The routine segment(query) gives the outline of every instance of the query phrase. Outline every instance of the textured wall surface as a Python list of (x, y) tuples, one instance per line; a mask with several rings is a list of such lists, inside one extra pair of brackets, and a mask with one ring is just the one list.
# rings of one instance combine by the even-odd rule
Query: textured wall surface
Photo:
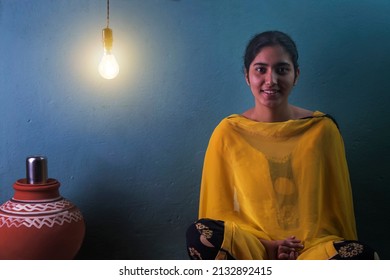
[(270, 29), (284, 30), (295, 39), (300, 51), (301, 78), (291, 97), (293, 104), (332, 114), (338, 121), (344, 137), (353, 187), (359, 238), (378, 250), (382, 258), (390, 259), (388, 236), (390, 205), (389, 103), (390, 25), (390, 2), (383, 0), (337, 1), (225, 0), (110, 0), (110, 26), (114, 32), (114, 52), (122, 70), (116, 80), (103, 80), (96, 69), (102, 54), (101, 31), (106, 25), (106, 0), (0, 0), (0, 203), (8, 200), (13, 194), (12, 185), (17, 179), (25, 177), (25, 157), (34, 154), (47, 155), (49, 163), (49, 176), (61, 181), (60, 193), (80, 207), (86, 219), (88, 231), (78, 259), (186, 259), (184, 233), (187, 225), (196, 219), (200, 177), (204, 153), (212, 130), (221, 119), (230, 113), (240, 113), (252, 105), (252, 96), (245, 83), (242, 71), (242, 55), (246, 43), (255, 33)]

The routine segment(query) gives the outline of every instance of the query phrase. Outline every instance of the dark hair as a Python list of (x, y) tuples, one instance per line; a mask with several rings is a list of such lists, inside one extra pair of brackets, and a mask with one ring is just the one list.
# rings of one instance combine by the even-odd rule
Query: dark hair
[(289, 55), (292, 61), (294, 68), (296, 74), (298, 67), (298, 51), (295, 43), (290, 36), (282, 32), (278, 31), (267, 31), (258, 34), (253, 37), (249, 42), (246, 48), (244, 59), (244, 66), (247, 74), (249, 70), (250, 65), (262, 48), (269, 46), (281, 45), (284, 49)]

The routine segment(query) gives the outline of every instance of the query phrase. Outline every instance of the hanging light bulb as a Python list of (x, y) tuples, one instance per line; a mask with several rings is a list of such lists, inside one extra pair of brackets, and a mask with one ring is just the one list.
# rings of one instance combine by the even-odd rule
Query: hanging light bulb
[(118, 75), (119, 71), (119, 66), (115, 57), (112, 52), (112, 44), (113, 40), (112, 31), (109, 27), (103, 29), (103, 37), (104, 53), (99, 65), (98, 69), (101, 76), (106, 79), (112, 79), (116, 77)]
[(98, 70), (101, 76), (106, 79), (113, 79), (118, 75), (119, 71), (119, 66), (115, 57), (112, 52), (113, 38), (113, 34), (112, 29), (109, 28), (109, 0), (107, 0), (107, 27), (103, 29), (102, 33), (103, 41), (104, 53), (102, 58), (99, 64)]

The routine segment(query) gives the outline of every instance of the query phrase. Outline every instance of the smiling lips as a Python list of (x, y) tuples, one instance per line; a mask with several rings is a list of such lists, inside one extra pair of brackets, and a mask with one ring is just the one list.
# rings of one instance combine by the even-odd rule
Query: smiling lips
[(262, 93), (269, 97), (275, 97), (279, 92), (279, 90), (275, 89), (263, 89), (265, 90), (261, 90), (261, 94)]

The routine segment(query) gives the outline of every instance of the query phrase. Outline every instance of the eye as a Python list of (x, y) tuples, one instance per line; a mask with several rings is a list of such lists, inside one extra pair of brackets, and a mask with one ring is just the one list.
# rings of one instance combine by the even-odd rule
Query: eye
[(281, 75), (285, 75), (289, 73), (290, 72), (290, 68), (288, 67), (281, 66), (283, 67), (278, 67), (276, 70), (277, 74)]
[(255, 67), (255, 71), (261, 73), (262, 74), (266, 73), (267, 70), (266, 67), (262, 66), (257, 66), (259, 67)]

